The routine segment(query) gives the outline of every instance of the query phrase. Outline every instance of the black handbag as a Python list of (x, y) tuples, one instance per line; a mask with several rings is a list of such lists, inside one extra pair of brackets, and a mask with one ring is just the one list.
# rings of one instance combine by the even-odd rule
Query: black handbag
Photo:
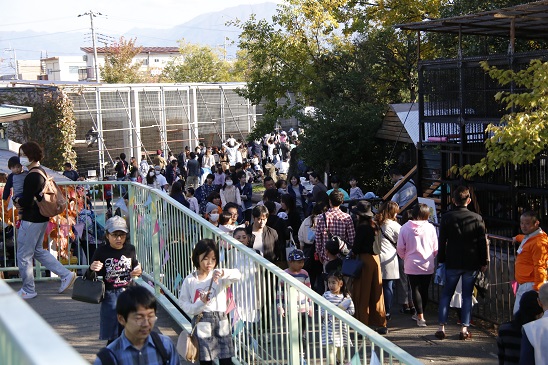
[(93, 276), (91, 280), (85, 277), (79, 277), (75, 280), (73, 288), (72, 297), (73, 300), (81, 301), (86, 303), (99, 304), (103, 300), (105, 292), (105, 285), (103, 280), (98, 280), (96, 272), (93, 272)]
[(342, 266), (342, 274), (351, 278), (355, 278), (360, 277), (363, 266), (363, 261), (359, 258), (355, 258), (354, 253), (353, 255), (352, 250), (346, 257), (343, 261)]

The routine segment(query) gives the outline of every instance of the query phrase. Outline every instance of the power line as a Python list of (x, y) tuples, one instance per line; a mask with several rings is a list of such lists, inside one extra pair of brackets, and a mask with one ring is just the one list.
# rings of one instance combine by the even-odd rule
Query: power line
[(84, 30), (88, 29), (86, 28), (79, 28), (81, 29), (76, 29), (67, 31), (63, 31), (50, 33), (40, 34), (32, 36), (27, 36), (14, 38), (6, 39), (2, 39), (2, 41), (10, 41), (15, 40), (32, 38), (49, 36), (50, 35), (67, 33)]

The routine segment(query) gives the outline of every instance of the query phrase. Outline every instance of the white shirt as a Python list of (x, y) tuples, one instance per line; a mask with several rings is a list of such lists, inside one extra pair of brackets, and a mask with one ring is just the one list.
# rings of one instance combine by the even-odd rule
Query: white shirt
[(155, 175), (156, 179), (154, 185), (155, 188), (160, 190), (165, 191), (165, 186), (168, 185), (166, 178), (161, 174), (157, 174), (159, 175)]

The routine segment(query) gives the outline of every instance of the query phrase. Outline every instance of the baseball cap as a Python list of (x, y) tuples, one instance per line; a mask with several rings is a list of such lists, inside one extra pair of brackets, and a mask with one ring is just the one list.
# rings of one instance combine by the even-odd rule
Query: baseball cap
[(127, 226), (125, 219), (119, 216), (113, 216), (113, 217), (107, 220), (105, 227), (106, 231), (110, 233), (117, 231), (121, 231), (127, 233), (129, 232)]
[(288, 256), (288, 261), (295, 261), (304, 260), (305, 258), (304, 253), (303, 251), (299, 249), (294, 249), (296, 250), (291, 251), (289, 255)]

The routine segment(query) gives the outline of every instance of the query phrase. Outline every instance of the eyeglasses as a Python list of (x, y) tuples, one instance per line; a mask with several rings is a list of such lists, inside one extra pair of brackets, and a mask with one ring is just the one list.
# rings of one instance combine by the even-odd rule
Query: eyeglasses
[(110, 235), (115, 238), (125, 238), (127, 234), (123, 232), (118, 233), (114, 232), (116, 233), (111, 233)]
[(137, 316), (133, 317), (133, 321), (137, 324), (142, 326), (143, 325), (147, 324), (147, 323), (152, 325), (156, 322), (157, 318), (156, 316), (151, 316), (145, 317), (147, 316), (135, 315)]

